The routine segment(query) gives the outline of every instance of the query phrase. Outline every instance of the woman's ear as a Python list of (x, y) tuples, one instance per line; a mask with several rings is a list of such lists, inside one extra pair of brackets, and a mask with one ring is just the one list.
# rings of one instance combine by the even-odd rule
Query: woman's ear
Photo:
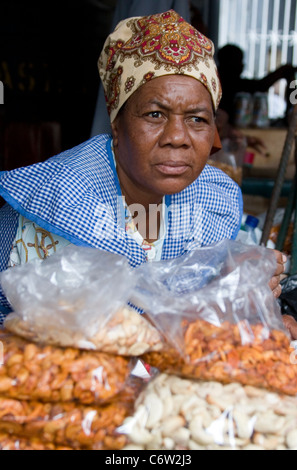
[(111, 124), (111, 125), (113, 140), (114, 147), (117, 147), (119, 143), (120, 126), (123, 126), (124, 124), (123, 117), (126, 107), (126, 102), (125, 102), (118, 112), (117, 116)]
[(118, 132), (119, 120), (117, 116), (116, 118), (111, 124), (112, 133), (113, 139), (113, 143), (114, 147), (117, 147), (118, 145)]
[(222, 149), (222, 145), (220, 137), (218, 131), (217, 127), (216, 126), (214, 140), (213, 146), (211, 150), (210, 155), (212, 155)]

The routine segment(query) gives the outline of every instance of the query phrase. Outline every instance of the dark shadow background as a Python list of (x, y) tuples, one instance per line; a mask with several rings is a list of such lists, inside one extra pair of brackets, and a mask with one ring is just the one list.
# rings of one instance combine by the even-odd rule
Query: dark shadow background
[[(17, 166), (29, 164), (48, 157), (56, 150), (70, 148), (89, 138), (96, 102), (99, 80), (97, 61), (105, 40), (109, 32), (116, 0), (59, 0), (46, 2), (31, 0), (1, 0), (0, 13), (0, 79), (4, 85), (4, 104), (0, 105), (0, 169), (10, 169)], [(29, 153), (20, 158), (15, 153), (19, 152), (26, 146), (30, 147), (31, 157)]]
[[(100, 80), (97, 68), (97, 62), (106, 38), (110, 32), (117, 0), (52, 0), (47, 2), (32, 0), (1, 0), (0, 11), (0, 79), (4, 85), (4, 104), (0, 104), (0, 170), (8, 170), (42, 161), (62, 151), (73, 147), (90, 138)], [(192, 11), (193, 23), (199, 29), (212, 37), (211, 30), (207, 30), (204, 19), (197, 8)], [(217, 0), (211, 0), (207, 3), (196, 0), (196, 4), (207, 6), (207, 25), (211, 24), (214, 8), (218, 9)]]

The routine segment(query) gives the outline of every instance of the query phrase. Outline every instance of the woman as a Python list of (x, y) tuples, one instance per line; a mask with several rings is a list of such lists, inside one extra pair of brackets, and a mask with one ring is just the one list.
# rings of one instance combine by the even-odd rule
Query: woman
[[(0, 174), (0, 194), (8, 203), (2, 210), (0, 221), (1, 226), (0, 271), (16, 264), (21, 264), (37, 256), (44, 258), (69, 243), (106, 250), (126, 256), (133, 267), (148, 261), (175, 258), (191, 250), (225, 239), (235, 239), (239, 230), (242, 216), (242, 199), (240, 188), (221, 171), (206, 165), (209, 155), (220, 147), (215, 122), (215, 112), (221, 99), (221, 89), (213, 54), (213, 44), (172, 10), (162, 14), (130, 19), (121, 22), (113, 33), (108, 37), (98, 63), (114, 135), (100, 135), (43, 163)], [(277, 252), (278, 268), (271, 282), (275, 295), (279, 295), (279, 274), (283, 272), (282, 254)], [(0, 302), (3, 317), (9, 310), (9, 304), (2, 293)]]

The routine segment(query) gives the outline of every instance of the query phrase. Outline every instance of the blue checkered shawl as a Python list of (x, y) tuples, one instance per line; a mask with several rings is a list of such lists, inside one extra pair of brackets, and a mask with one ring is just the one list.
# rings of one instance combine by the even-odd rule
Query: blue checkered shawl
[[(8, 172), (0, 172), (0, 195), (8, 202), (0, 211), (0, 272), (6, 269), (12, 244), (17, 228), (19, 214), (23, 215), (45, 229), (65, 238), (73, 244), (97, 248), (125, 256), (133, 268), (146, 262), (144, 250), (125, 232), (124, 207), (121, 192), (111, 150), (111, 135), (104, 134), (97, 136), (82, 144), (40, 163)], [(242, 216), (242, 197), (240, 189), (236, 183), (220, 170), (207, 165), (197, 180), (181, 193), (166, 197), (166, 216), (167, 230), (162, 253), (162, 260), (172, 259), (199, 247), (209, 245), (224, 239), (235, 239), (239, 230)], [(0, 287), (0, 317), (6, 314), (11, 308)]]

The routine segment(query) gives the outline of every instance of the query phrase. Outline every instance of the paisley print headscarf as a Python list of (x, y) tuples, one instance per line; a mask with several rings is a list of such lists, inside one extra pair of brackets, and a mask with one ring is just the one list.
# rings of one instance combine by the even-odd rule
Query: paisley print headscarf
[(143, 17), (130, 18), (120, 22), (113, 33), (108, 36), (98, 61), (99, 72), (104, 88), (107, 106), (111, 121), (113, 122), (122, 106), (137, 89), (147, 82), (160, 76), (182, 74), (195, 78), (207, 88), (211, 96), (214, 108), (217, 109), (221, 98), (221, 87), (216, 65), (214, 59), (214, 46), (212, 42), (198, 31), (172, 9), (164, 13)]

